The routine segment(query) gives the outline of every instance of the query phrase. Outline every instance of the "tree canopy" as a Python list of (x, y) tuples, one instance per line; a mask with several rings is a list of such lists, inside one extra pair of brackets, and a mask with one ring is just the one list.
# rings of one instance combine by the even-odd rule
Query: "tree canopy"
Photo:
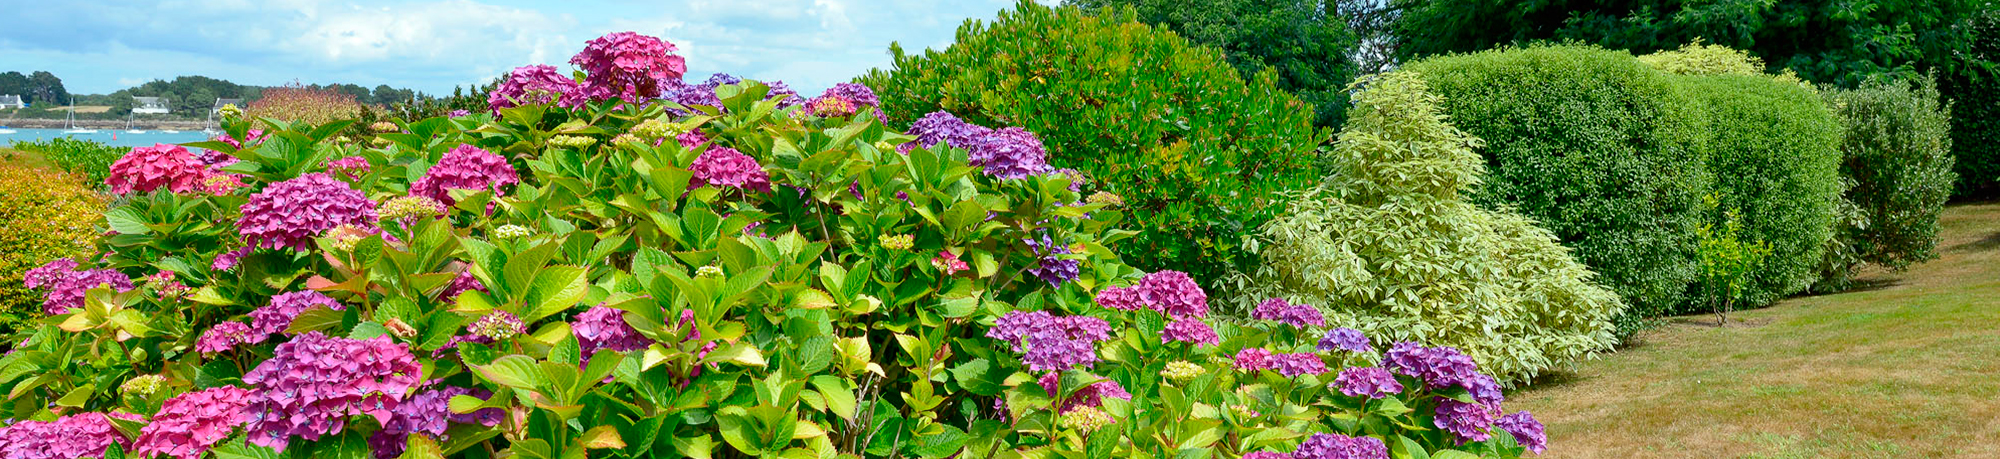
[(1196, 43), (1221, 49), (1228, 63), (1239, 71), (1246, 80), (1254, 79), (1256, 73), (1268, 68), (1277, 71), (1279, 87), (1316, 106), (1316, 123), (1323, 126), (1339, 125), (1348, 102), (1343, 90), (1355, 75), (1355, 65), (1348, 52), (1356, 45), (1356, 36), (1349, 31), (1347, 21), (1337, 10), (1335, 2), (1328, 0), (1077, 0), (1072, 3), (1089, 10), (1130, 7), (1135, 9), (1141, 22), (1164, 27)]

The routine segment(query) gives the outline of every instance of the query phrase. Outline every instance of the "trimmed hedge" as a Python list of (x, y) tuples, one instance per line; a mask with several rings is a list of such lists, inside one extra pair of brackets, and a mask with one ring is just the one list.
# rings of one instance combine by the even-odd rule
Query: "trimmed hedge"
[(1936, 258), (1938, 218), (1958, 179), (1953, 167), (1951, 128), (1956, 107), (1942, 101), (1935, 78), (1916, 81), (1872, 82), (1855, 89), (1824, 88), (1821, 96), (1845, 125), (1845, 136), (1841, 146), (1843, 176), (1851, 181), (1844, 203), (1853, 214), (1836, 225), (1834, 238), (1823, 263), (1821, 280), (1814, 290), (1831, 291), (1845, 288), (1854, 271), (1866, 263), (1896, 269)]
[[(0, 335), (9, 335), (24, 329), (32, 328), (31, 323), (42, 316), (42, 298), (22, 284), (23, 274), (51, 259), (81, 255), (89, 251), (93, 239), (98, 236), (97, 224), (102, 221), (100, 214), (104, 209), (104, 200), (83, 177), (36, 167), (0, 163)], [(10, 340), (0, 347), (11, 345)]]
[[(1753, 270), (1736, 296), (1743, 306), (1756, 307), (1805, 289), (1818, 279), (1825, 247), (1832, 234), (1835, 205), (1840, 200), (1841, 125), (1814, 91), (1798, 83), (1783, 82), (1763, 75), (1684, 76), (1679, 79), (1708, 111), (1710, 131), (1708, 166), (1716, 178), (1714, 190), (1719, 204), (1710, 221), (1722, 225), (1729, 210), (1740, 211), (1742, 239), (1768, 243), (1770, 252)], [(1689, 297), (1691, 303), (1710, 295), (1696, 294)], [(1707, 309), (1676, 311), (1697, 312)]]
[(1245, 245), (1254, 229), (1283, 210), (1279, 192), (1307, 187), (1319, 176), (1315, 151), (1328, 137), (1313, 126), (1313, 107), (1277, 90), (1269, 71), (1246, 83), (1214, 48), (1200, 47), (1168, 31), (1136, 22), (1129, 7), (1087, 14), (1074, 7), (1053, 8), (1024, 1), (992, 22), (967, 21), (950, 48), (911, 56), (896, 46), (891, 70), (875, 70), (857, 80), (876, 89), (893, 124), (904, 124), (941, 109), (978, 125), (1018, 125), (1041, 136), (1053, 166), (1080, 169), (1090, 178), (1085, 194), (1103, 190), (1123, 197), (1130, 218), (1123, 226), (1140, 232), (1118, 247), (1125, 260), (1146, 270), (1186, 270), (1211, 289), (1223, 273), (1250, 269), (1258, 259)]
[[(1578, 259), (1603, 276), (1601, 281), (1631, 303), (1634, 313), (1645, 315), (1671, 308), (1697, 273), (1695, 232), (1706, 216), (1700, 202), (1714, 180), (1704, 166), (1705, 112), (1670, 76), (1652, 69), (1625, 52), (1582, 46), (1536, 46), (1439, 57), (1409, 64), (1405, 68), (1421, 75), (1444, 100), (1445, 113), (1463, 130), (1487, 141), (1481, 152), (1489, 171), (1487, 183), (1475, 195), (1475, 200), (1493, 208), (1511, 207), (1539, 222), (1573, 250)], [(1624, 319), (1621, 332), (1634, 331), (1637, 322)]]

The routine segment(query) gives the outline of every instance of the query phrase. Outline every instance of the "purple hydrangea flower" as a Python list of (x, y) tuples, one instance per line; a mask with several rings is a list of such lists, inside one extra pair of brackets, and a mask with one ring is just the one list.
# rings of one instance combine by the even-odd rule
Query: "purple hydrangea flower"
[(592, 100), (608, 100), (616, 97), (630, 103), (657, 97), (661, 94), (661, 81), (678, 80), (686, 71), (684, 58), (671, 53), (677, 50), (676, 46), (660, 39), (631, 32), (614, 32), (589, 41), (586, 48), (569, 61), (587, 72), (585, 87)]
[(1339, 434), (1316, 433), (1303, 442), (1291, 456), (1296, 459), (1388, 459), (1387, 447), (1380, 439), (1373, 437), (1350, 437)]
[(136, 147), (110, 165), (105, 182), (115, 194), (127, 194), (135, 192), (150, 192), (164, 187), (174, 193), (184, 193), (198, 189), (201, 183), (210, 174), (206, 164), (183, 147), (175, 145), (157, 144), (150, 147)]
[(1024, 241), (1036, 254), (1040, 255), (1037, 265), (1028, 269), (1028, 273), (1047, 282), (1053, 287), (1060, 287), (1063, 283), (1076, 279), (1080, 273), (1080, 260), (1065, 258), (1059, 256), (1072, 253), (1067, 245), (1055, 243), (1046, 233), (1038, 240), (1030, 237)]
[(316, 291), (307, 290), (279, 294), (271, 298), (268, 304), (249, 313), (251, 320), (247, 343), (258, 343), (263, 341), (270, 335), (284, 332), (298, 315), (307, 309), (314, 307), (324, 307), (338, 311), (344, 310), (345, 306), (338, 301)]
[(1295, 305), (1288, 303), (1284, 298), (1272, 298), (1265, 301), (1256, 307), (1252, 315), (1252, 319), (1277, 321), (1301, 329), (1311, 326), (1325, 326), (1324, 314), (1311, 305), (1299, 304)]
[(1436, 426), (1466, 441), (1484, 441), (1490, 438), (1488, 430), (1493, 424), (1498, 410), (1490, 406), (1473, 403), (1466, 403), (1450, 399), (1441, 399), (1436, 410), (1435, 422)]
[(46, 289), (42, 300), (45, 314), (56, 315), (67, 313), (71, 308), (83, 308), (88, 290), (104, 285), (118, 292), (130, 291), (135, 287), (131, 279), (118, 271), (109, 269), (75, 270), (79, 265), (76, 261), (66, 258), (54, 260), (24, 274), (25, 285), (31, 289)]
[(711, 140), (698, 130), (691, 130), (676, 136), (676, 142), (685, 149), (694, 149)]
[[(720, 109), (724, 108), (722, 103), (715, 91), (715, 85), (699, 84), (688, 84), (676, 81), (669, 83), (663, 94), (663, 98), (687, 107), (698, 106), (705, 106)], [(677, 109), (669, 109), (675, 116), (684, 116), (692, 113)]]
[(253, 397), (244, 411), (249, 417), (246, 429), (250, 442), (282, 451), (293, 437), (315, 441), (326, 435), (341, 432), (351, 415), (369, 415), (384, 423), (393, 415), (392, 409), (405, 398), (421, 376), (422, 368), (406, 346), (383, 336), (359, 340), (325, 336), (314, 330), (277, 346), (272, 357), (245, 374), (242, 381), (254, 387)]
[(857, 83), (837, 83), (823, 93), (821, 97), (834, 96), (843, 98), (860, 106), (880, 106), (880, 100), (871, 88), (863, 84)]
[(1531, 453), (1540, 454), (1546, 450), (1547, 442), (1547, 437), (1542, 423), (1538, 421), (1527, 411), (1522, 411), (1500, 417), (1493, 425), (1511, 434), (1519, 445), (1526, 447)]
[(499, 408), (488, 408), (465, 414), (452, 413), (448, 405), (451, 398), (458, 395), (471, 395), (482, 398), (491, 397), (490, 392), (459, 387), (445, 387), (418, 393), (392, 408), (392, 417), (382, 424), (382, 428), (368, 439), (377, 459), (391, 459), (400, 456), (406, 447), (408, 435), (421, 433), (438, 440), (447, 440), (446, 432), (450, 423), (463, 424), (498, 425), (503, 414)]
[(782, 81), (773, 80), (765, 83), (770, 89), (765, 100), (780, 99), (776, 108), (783, 109), (800, 105), (805, 102), (799, 97), (798, 93)]
[(702, 84), (712, 87), (724, 85), (739, 84), (743, 81), (741, 78), (724, 73), (714, 73)]
[[(250, 325), (240, 322), (221, 322), (206, 331), (196, 340), (195, 351), (210, 354), (228, 351), (240, 344), (250, 343), (252, 333)], [(256, 342), (261, 342), (266, 334), (256, 338)]]
[(1328, 369), (1318, 355), (1311, 353), (1284, 353), (1282, 354), (1274, 354), (1270, 359), (1272, 368), (1282, 375), (1288, 377), (1295, 377), (1303, 375), (1316, 375), (1326, 373)]
[(1273, 368), (1271, 360), (1273, 353), (1265, 348), (1246, 348), (1241, 350), (1234, 356), (1232, 364), (1238, 371), (1251, 372)]
[(623, 352), (645, 349), (651, 345), (652, 341), (641, 334), (623, 320), (624, 311), (599, 305), (591, 308), (583, 313), (577, 315), (572, 322), (573, 331), (580, 345), (582, 356), (586, 359), (600, 350)]
[(1460, 386), (1466, 389), (1471, 397), (1479, 403), (1497, 408), (1505, 400), (1504, 395), (1496, 380), (1488, 375), (1480, 374), (1473, 374), (1460, 381)]
[(488, 292), (487, 288), (473, 275), (468, 270), (460, 273), (440, 292), (440, 299), (455, 303), (458, 296), (464, 292), (474, 290), (481, 292)]
[[(1063, 399), (1057, 408), (1057, 414), (1065, 414), (1077, 408), (1089, 407), (1094, 408), (1101, 407), (1104, 398), (1116, 398), (1126, 400), (1131, 400), (1133, 396), (1114, 381), (1106, 380), (1079, 389), (1072, 393), (1070, 397)], [(1056, 383), (1059, 379), (1057, 372), (1050, 372), (1043, 376), (1039, 381), (1052, 398), (1058, 395)]]
[(1186, 317), (1205, 317), (1209, 311), (1206, 294), (1187, 274), (1178, 271), (1164, 270), (1145, 275), (1138, 285), (1142, 298), (1148, 307), (1175, 319)]
[(1413, 342), (1403, 342), (1395, 344), (1385, 355), (1383, 362), (1384, 366), (1399, 373), (1417, 378), (1425, 382), (1426, 388), (1435, 389), (1456, 386), (1477, 373), (1477, 367), (1471, 358), (1451, 347), (1424, 347)]
[(982, 167), (986, 175), (1005, 180), (1018, 179), (1045, 173), (1049, 170), (1046, 160), (1047, 153), (1042, 143), (1034, 134), (1019, 127), (1006, 127), (981, 136), (969, 151), (969, 164), (976, 167)]
[(1096, 362), (1095, 343), (1110, 339), (1110, 325), (1102, 319), (1085, 316), (1055, 316), (1043, 311), (1028, 312), (1014, 311), (998, 319), (985, 336), (1011, 343), (1014, 351), (1023, 353), (1023, 363), (1035, 372), (1060, 371), (1079, 365), (1087, 367)]
[(239, 233), (250, 247), (304, 251), (310, 249), (314, 239), (326, 231), (342, 225), (352, 225), (359, 228), (374, 229), (378, 221), (376, 210), (377, 204), (361, 192), (323, 173), (312, 173), (271, 185), (250, 198), (241, 208), (241, 217), (238, 222)]
[(691, 189), (706, 185), (767, 192), (771, 191), (769, 176), (755, 159), (734, 149), (726, 148), (712, 148), (705, 152), (694, 161), (689, 169), (693, 173), (695, 181), (690, 184)]
[(918, 146), (933, 148), (942, 143), (952, 147), (969, 150), (973, 148), (978, 140), (991, 133), (992, 129), (966, 122), (948, 112), (942, 111), (935, 111), (924, 116), (912, 124), (906, 134), (917, 137), (916, 141), (903, 144), (899, 148), (899, 152), (906, 154), (912, 149)]
[[(550, 65), (529, 65), (513, 69), (507, 76), (488, 96), (489, 108), (496, 113), (502, 109), (524, 105), (547, 104), (552, 102), (562, 108), (574, 108), (584, 105), (586, 92), (582, 84)], [(454, 112), (453, 118), (461, 116)]]
[(1135, 287), (1108, 287), (1099, 292), (1094, 300), (1101, 306), (1124, 311), (1136, 311), (1144, 306), (1144, 301), (1141, 297), (1141, 291)]
[(410, 187), (410, 194), (427, 197), (449, 206), (455, 203), (448, 190), (453, 189), (476, 190), (491, 190), (495, 196), (504, 195), (503, 186), (520, 182), (518, 174), (505, 158), (484, 149), (470, 145), (461, 145), (449, 151), (417, 181)]
[(1346, 395), (1356, 397), (1364, 396), (1377, 399), (1403, 392), (1404, 388), (1394, 375), (1385, 369), (1377, 367), (1351, 367), (1342, 371), (1330, 385)]
[[(114, 428), (105, 413), (86, 412), (59, 418), (53, 421), (18, 421), (0, 428), (0, 457), (11, 459), (71, 459), (85, 457), (101, 457), (111, 445), (118, 444), (123, 449), (130, 444)], [(123, 413), (108, 415), (129, 419), (138, 417)]]
[(166, 400), (147, 425), (141, 428), (139, 435), (133, 445), (133, 455), (137, 457), (149, 457), (156, 454), (182, 459), (198, 459), (211, 447), (229, 437), (234, 429), (248, 421), (244, 411), (251, 398), (251, 391), (233, 386), (222, 386), (182, 394)]
[(1371, 341), (1365, 334), (1358, 330), (1343, 327), (1328, 330), (1319, 342), (1316, 349), (1323, 352), (1329, 352), (1335, 350), (1343, 350), (1353, 352), (1368, 352), (1373, 350)]
[(1199, 318), (1191, 317), (1183, 317), (1167, 324), (1162, 331), (1162, 343), (1185, 342), (1198, 346), (1212, 346), (1220, 343), (1220, 338), (1213, 328)]

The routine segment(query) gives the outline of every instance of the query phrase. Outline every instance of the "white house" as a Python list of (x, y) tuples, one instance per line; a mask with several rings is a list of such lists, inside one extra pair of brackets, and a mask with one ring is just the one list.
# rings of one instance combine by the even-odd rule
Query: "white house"
[(167, 114), (170, 110), (163, 98), (157, 97), (133, 97), (132, 113), (139, 114)]
[(26, 108), (28, 105), (24, 99), (18, 95), (0, 95), (0, 109), (21, 108)]
[(211, 113), (217, 113), (222, 108), (227, 105), (234, 105), (239, 108), (246, 108), (243, 99), (217, 98), (211, 109)]

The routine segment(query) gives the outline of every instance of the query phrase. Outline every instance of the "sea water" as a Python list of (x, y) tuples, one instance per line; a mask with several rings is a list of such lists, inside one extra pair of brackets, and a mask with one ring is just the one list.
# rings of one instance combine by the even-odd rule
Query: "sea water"
[(54, 138), (65, 137), (80, 140), (91, 140), (114, 146), (150, 146), (156, 144), (177, 144), (209, 140), (209, 136), (197, 130), (166, 133), (156, 130), (147, 130), (143, 133), (128, 133), (121, 129), (100, 129), (94, 134), (66, 134), (59, 129), (0, 128), (18, 131), (10, 134), (0, 133), (0, 147), (8, 146), (17, 141), (46, 141)]

